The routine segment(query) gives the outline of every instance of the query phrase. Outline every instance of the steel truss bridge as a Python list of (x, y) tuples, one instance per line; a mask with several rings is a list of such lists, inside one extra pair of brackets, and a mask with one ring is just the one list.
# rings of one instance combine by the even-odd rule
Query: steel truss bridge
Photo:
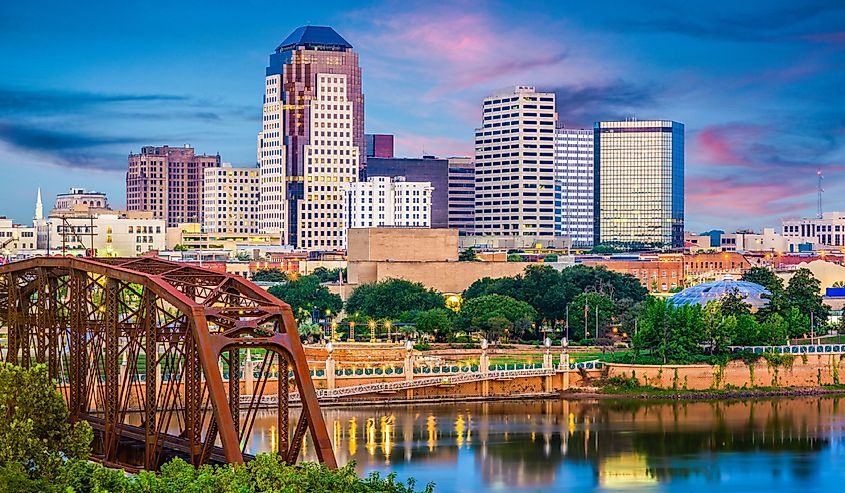
[[(298, 416), (289, 417), (289, 392), (278, 392), (277, 451), (287, 463), (296, 463), (305, 437), (309, 432), (318, 459), (333, 469), (337, 465), (290, 307), (251, 283), (236, 276), (153, 258), (101, 258), (41, 257), (0, 266), (0, 317), (7, 332), (7, 348), (0, 347), (3, 360), (26, 367), (44, 363), (68, 404), (71, 421), (89, 421), (95, 432), (92, 459), (130, 470), (157, 470), (165, 461), (178, 456), (195, 465), (210, 463), (240, 463), (251, 458), (245, 451), (267, 382), (265, 375), (256, 379), (252, 396), (240, 396), (241, 350), (249, 348), (263, 354), (262, 368), (290, 368), (294, 375), (292, 386), (302, 405)], [(222, 371), (232, 376), (224, 381)]]

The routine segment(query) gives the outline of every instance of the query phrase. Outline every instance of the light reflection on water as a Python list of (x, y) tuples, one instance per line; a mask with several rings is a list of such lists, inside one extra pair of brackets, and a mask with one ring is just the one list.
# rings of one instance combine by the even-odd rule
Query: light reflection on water
[[(400, 478), (415, 477), (420, 482), (435, 481), (438, 491), (562, 491), (639, 489), (661, 491), (688, 491), (716, 485), (722, 491), (767, 491), (774, 487), (784, 491), (799, 488), (806, 491), (838, 490), (845, 479), (845, 449), (842, 445), (845, 411), (840, 411), (838, 397), (719, 402), (567, 401), (540, 401), (374, 406), (323, 409), (339, 464), (355, 461), (360, 472), (396, 472)], [(247, 450), (254, 453), (271, 450), (275, 446), (276, 416), (270, 411), (259, 414)], [(305, 441), (304, 458), (315, 460), (309, 440)]]

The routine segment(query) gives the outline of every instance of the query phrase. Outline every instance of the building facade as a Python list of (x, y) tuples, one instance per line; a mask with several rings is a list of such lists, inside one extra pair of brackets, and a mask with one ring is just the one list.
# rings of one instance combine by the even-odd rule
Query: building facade
[(835, 212), (823, 213), (821, 218), (816, 217), (810, 218), (788, 219), (782, 220), (782, 233), (785, 238), (788, 251), (792, 252), (830, 250), (839, 250), (845, 247), (845, 213)]
[(384, 158), (394, 158), (394, 136), (390, 134), (365, 134), (365, 140), (366, 154), (367, 158), (373, 157)]
[(258, 136), (258, 158), (261, 182), (259, 213), (260, 228), (265, 232), (281, 234), (284, 244), (308, 250), (331, 250), (345, 247), (346, 239), (343, 190), (346, 185), (357, 181), (365, 163), (364, 150), (364, 102), (358, 56), (349, 43), (329, 27), (303, 26), (291, 33), (275, 50), (266, 69), (262, 130)]
[(111, 208), (105, 193), (93, 191), (87, 191), (83, 188), (71, 188), (68, 193), (58, 194), (54, 206), (54, 210), (61, 210), (68, 211), (73, 210), (75, 206), (82, 205), (93, 209), (110, 210)]
[(416, 182), (406, 181), (404, 177), (371, 177), (366, 181), (349, 184), (346, 192), (347, 198), (348, 228), (399, 227), (431, 227), (431, 204), (433, 188), (429, 182)]
[(555, 234), (570, 237), (574, 247), (591, 247), (594, 239), (594, 135), (593, 129), (573, 129), (560, 127), (555, 130)]
[(595, 178), (594, 199), (595, 228), (594, 233), (594, 244), (610, 245), (628, 249), (659, 248), (683, 249), (684, 225), (684, 125), (673, 121), (630, 121), (597, 122), (594, 127)]
[(0, 216), (0, 255), (4, 260), (17, 255), (34, 253), (38, 248), (38, 231), (36, 226), (27, 226), (14, 223), (11, 219)]
[(152, 251), (165, 250), (166, 226), (164, 219), (154, 218), (150, 211), (136, 212), (122, 212), (118, 211), (106, 212), (76, 211), (52, 213), (49, 220), (49, 243), (51, 252), (64, 255), (83, 255), (105, 257), (129, 257), (141, 255)]
[(394, 178), (403, 177), (410, 182), (429, 182), (433, 188), (431, 200), (431, 228), (445, 228), (449, 226), (449, 161), (431, 156), (424, 156), (420, 158), (368, 158), (366, 174), (367, 178), (382, 177)]
[(764, 228), (761, 233), (746, 230), (733, 233), (727, 233), (720, 235), (720, 249), (725, 252), (761, 252), (782, 253), (789, 250), (789, 244), (786, 236), (779, 234), (772, 228)]
[(448, 227), (459, 230), (462, 235), (474, 234), (475, 182), (475, 167), (473, 159), (468, 157), (454, 157), (448, 159)]
[(555, 93), (541, 93), (529, 86), (518, 86), (511, 90), (484, 98), (482, 126), (475, 131), (475, 230), (478, 235), (552, 236), (555, 232), (554, 199), (555, 171), (554, 167)]
[(150, 211), (153, 218), (164, 220), (168, 226), (175, 226), (182, 223), (202, 222), (202, 209), (203, 181), (205, 169), (219, 167), (221, 162), (219, 155), (197, 155), (194, 149), (186, 145), (182, 147), (161, 146), (163, 147), (148, 146), (142, 147), (140, 154), (129, 154), (126, 181), (127, 211)]
[(258, 207), (260, 191), (260, 183), (259, 170), (255, 168), (235, 168), (225, 162), (221, 168), (209, 168), (205, 170), (203, 193), (203, 230), (212, 233), (258, 233)]

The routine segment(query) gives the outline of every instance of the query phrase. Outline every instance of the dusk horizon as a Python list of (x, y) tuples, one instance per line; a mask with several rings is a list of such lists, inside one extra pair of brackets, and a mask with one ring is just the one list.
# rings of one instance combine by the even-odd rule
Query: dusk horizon
[(0, 185), (7, 213), (20, 223), (30, 222), (38, 186), (48, 204), (71, 185), (106, 192), (117, 209), (124, 207), (126, 156), (146, 145), (191, 145), (199, 153), (216, 154), (236, 166), (256, 166), (255, 137), (261, 126), (261, 91), (268, 55), (291, 31), (305, 24), (331, 26), (360, 52), (367, 133), (395, 134), (396, 156), (473, 156), (473, 130), (481, 124), (481, 99), (503, 87), (528, 84), (557, 94), (558, 122), (574, 128), (591, 128), (596, 121), (632, 118), (674, 120), (686, 125), (686, 230), (779, 227), (780, 218), (816, 215), (816, 171), (824, 173), (824, 211), (845, 210), (840, 172), (845, 166), (845, 118), (842, 114), (845, 52), (845, 4), (838, 2), (713, 4), (692, 9), (667, 2), (646, 11), (620, 2), (601, 9), (529, 2), (517, 7), (506, 3), (400, 4), (373, 2), (353, 9), (298, 6), (283, 9), (270, 3), (250, 2), (251, 9), (200, 8), (198, 4), (163, 5), (152, 2), (131, 12), (113, 4), (81, 9), (57, 3), (42, 9), (10, 4), (0, 16), (6, 74), (0, 86), (0, 170), (9, 178)]

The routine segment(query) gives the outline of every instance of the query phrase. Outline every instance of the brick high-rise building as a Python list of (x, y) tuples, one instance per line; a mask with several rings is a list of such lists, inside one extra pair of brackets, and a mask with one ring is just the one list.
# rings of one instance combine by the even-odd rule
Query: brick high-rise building
[(358, 58), (351, 45), (330, 27), (302, 26), (292, 33), (272, 52), (265, 76), (265, 90), (263, 104), (263, 127), (258, 136), (258, 157), (261, 180), (260, 225), (264, 232), (281, 234), (283, 243), (307, 250), (329, 250), (345, 248), (344, 188), (351, 182), (356, 182), (365, 163), (364, 148), (364, 102)]
[(205, 168), (219, 167), (221, 163), (219, 155), (196, 155), (194, 149), (187, 145), (183, 147), (157, 146), (144, 146), (139, 154), (130, 154), (128, 158), (128, 168), (126, 179), (127, 211), (152, 211), (153, 218), (165, 220), (167, 227), (173, 227), (183, 223), (202, 223), (203, 180)]

